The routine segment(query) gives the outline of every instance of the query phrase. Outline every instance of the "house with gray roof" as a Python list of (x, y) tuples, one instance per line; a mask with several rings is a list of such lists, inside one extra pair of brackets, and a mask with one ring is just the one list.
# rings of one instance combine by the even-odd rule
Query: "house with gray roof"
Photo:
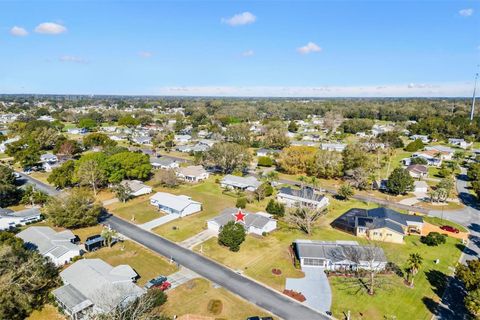
[(279, 190), (276, 197), (279, 202), (284, 204), (288, 207), (293, 207), (304, 206), (313, 207), (319, 209), (327, 207), (329, 203), (329, 199), (323, 195), (316, 192), (311, 188), (305, 187), (299, 190), (297, 189), (293, 189), (290, 187), (284, 187)]
[(156, 169), (165, 169), (165, 170), (178, 168), (179, 167), (179, 163), (180, 162), (175, 159), (168, 157), (163, 156), (161, 157), (152, 157), (150, 158), (150, 162), (153, 168)]
[(25, 225), (29, 223), (41, 220), (41, 213), (38, 207), (34, 207), (18, 211), (14, 211), (10, 209), (6, 209), (0, 208), (0, 230), (7, 230), (15, 227), (19, 225)]
[(200, 165), (196, 165), (198, 166), (194, 166), (180, 167), (175, 170), (175, 173), (178, 178), (188, 182), (196, 183), (205, 180), (209, 178), (209, 173)]
[(341, 152), (345, 149), (347, 145), (343, 143), (322, 143), (320, 147), (321, 150), (332, 151)]
[(116, 308), (121, 308), (125, 306), (130, 302), (143, 295), (147, 291), (134, 283), (135, 279), (139, 276), (129, 265), (121, 265), (114, 267), (100, 259), (81, 259), (62, 271), (60, 274), (64, 284), (62, 287), (56, 289), (52, 292), (61, 310), (73, 319), (95, 319), (99, 314), (106, 313)]
[(371, 240), (398, 243), (403, 243), (404, 236), (410, 234), (421, 234), (423, 226), (423, 218), (415, 215), (403, 214), (388, 208), (381, 207), (368, 210), (366, 209), (352, 208), (332, 222), (331, 226), (338, 229), (355, 235), (359, 237), (367, 238)]
[(232, 175), (226, 175), (220, 182), (222, 188), (225, 188), (245, 191), (249, 191), (254, 192), (261, 184), (261, 182), (257, 180), (258, 179), (252, 176), (243, 177)]
[(380, 247), (372, 246), (361, 246), (355, 241), (326, 241), (304, 240), (294, 240), (293, 247), (296, 257), (300, 261), (301, 267), (316, 267), (328, 270), (375, 270), (379, 271), (385, 269), (387, 264), (387, 260), (383, 251)]
[(247, 233), (250, 233), (258, 235), (262, 235), (265, 233), (269, 233), (277, 229), (277, 222), (270, 214), (262, 212), (252, 213), (241, 209), (233, 208), (227, 208), (221, 212), (218, 216), (208, 221), (207, 222), (208, 229), (219, 232), (221, 228), (229, 222), (236, 220), (235, 215), (239, 212), (245, 215), (244, 220), (236, 223), (241, 223)]
[(73, 258), (82, 254), (82, 249), (74, 243), (76, 237), (70, 230), (66, 230), (58, 232), (49, 227), (43, 226), (32, 226), (15, 235), (23, 240), (27, 249), (36, 250), (42, 255), (49, 258), (55, 265), (60, 266), (70, 262)]
[(151, 193), (153, 189), (149, 186), (145, 185), (142, 181), (136, 180), (123, 180), (123, 181), (119, 183), (124, 187), (128, 188), (131, 190), (130, 194), (135, 197)]
[(199, 202), (193, 200), (189, 197), (185, 195), (175, 195), (168, 193), (162, 192), (158, 192), (150, 198), (151, 205), (155, 206), (160, 210), (168, 214), (173, 214), (178, 215), (182, 217), (198, 212), (202, 211), (202, 204)]

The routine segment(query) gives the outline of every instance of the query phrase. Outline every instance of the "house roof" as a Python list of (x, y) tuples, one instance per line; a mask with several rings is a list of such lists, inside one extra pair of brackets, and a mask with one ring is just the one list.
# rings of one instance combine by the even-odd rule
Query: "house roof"
[(183, 175), (186, 176), (192, 176), (197, 177), (207, 173), (207, 171), (200, 165), (196, 166), (194, 166), (180, 167), (176, 169), (178, 173)]
[[(269, 215), (265, 214), (255, 213), (251, 213), (242, 209), (242, 213), (246, 214), (245, 219), (245, 223), (243, 224), (246, 229), (253, 227), (261, 229), (269, 222), (273, 220)], [(222, 211), (218, 216), (210, 220), (216, 223), (220, 226), (224, 225), (231, 221), (235, 221), (235, 214), (240, 210), (236, 208), (227, 208)]]
[(14, 210), (0, 208), (0, 217), (9, 217), (28, 218), (32, 218), (40, 215), (41, 214), (39, 208), (35, 207), (31, 208), (28, 208), (23, 210), (17, 211), (12, 211)]
[(15, 235), (24, 241), (27, 248), (32, 250), (37, 249), (41, 255), (50, 254), (56, 257), (60, 257), (67, 252), (72, 251), (80, 251), (80, 247), (71, 242), (76, 236), (69, 230), (58, 232), (49, 227), (39, 226), (34, 226), (26, 229)]
[(314, 258), (327, 259), (334, 262), (346, 261), (357, 262), (369, 260), (373, 258), (377, 262), (388, 262), (382, 249), (378, 247), (362, 246), (354, 241), (323, 241), (301, 240), (296, 240), (294, 243), (297, 255), (301, 258)]
[(131, 192), (136, 192), (144, 188), (150, 188), (149, 186), (145, 185), (142, 181), (136, 180), (123, 180), (120, 184), (125, 187), (129, 186), (128, 187), (133, 191)]
[(242, 177), (231, 175), (227, 175), (222, 179), (221, 183), (224, 184), (231, 185), (240, 188), (246, 188), (251, 187), (258, 188), (261, 184), (262, 183), (255, 178), (256, 177), (250, 176), (246, 177)]
[(313, 192), (315, 191), (311, 188), (305, 187), (299, 190), (297, 189), (293, 189), (290, 187), (282, 187), (279, 192), (279, 195), (284, 195), (291, 196), (310, 201), (319, 202), (324, 198), (324, 196), (320, 194)]
[(159, 158), (153, 157), (150, 158), (150, 163), (153, 164), (155, 164), (161, 166), (167, 166), (171, 165), (171, 164), (176, 162), (176, 160), (168, 157), (161, 157)]
[[(76, 262), (61, 272), (60, 275), (65, 285), (73, 287), (76, 291), (71, 291), (77, 296), (77, 301), (81, 300), (82, 296), (103, 310), (107, 311), (117, 306), (130, 298), (138, 297), (146, 291), (132, 282), (132, 275), (137, 275), (133, 269), (127, 265), (122, 265), (115, 268), (100, 259), (83, 259)], [(68, 290), (57, 290), (52, 293), (61, 301), (70, 294), (70, 292), (64, 293)], [(79, 297), (78, 293), (83, 295)]]
[(427, 167), (422, 165), (416, 164), (412, 164), (414, 165), (409, 165), (407, 168), (407, 170), (415, 173), (419, 173), (426, 174), (428, 171)]
[(176, 211), (182, 211), (188, 206), (192, 204), (200, 204), (200, 202), (194, 201), (190, 197), (183, 195), (175, 195), (167, 193), (162, 192), (158, 192), (151, 197), (150, 198), (151, 200), (155, 200), (163, 206), (173, 209)]
[(69, 284), (63, 286), (52, 291), (52, 292), (62, 304), (66, 306), (70, 310), (74, 313), (76, 313), (86, 308), (91, 306), (93, 303), (79, 291)]

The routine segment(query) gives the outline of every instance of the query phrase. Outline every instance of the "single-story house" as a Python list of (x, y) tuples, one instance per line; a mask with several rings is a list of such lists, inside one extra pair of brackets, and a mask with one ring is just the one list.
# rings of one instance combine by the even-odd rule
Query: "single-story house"
[(156, 169), (164, 169), (168, 170), (169, 169), (174, 169), (179, 167), (179, 164), (177, 160), (169, 157), (159, 157), (161, 158), (154, 157), (150, 157), (150, 162), (153, 168)]
[(264, 156), (269, 156), (277, 154), (281, 152), (281, 150), (272, 149), (268, 149), (263, 148), (256, 150), (256, 155), (266, 157)]
[[(221, 212), (218, 216), (212, 219), (207, 221), (207, 225), (209, 230), (219, 232), (222, 227), (231, 221), (237, 221), (237, 223), (241, 223), (245, 229), (247, 233), (252, 233), (258, 235), (262, 235), (276, 230), (277, 226), (277, 222), (270, 214), (262, 212), (252, 213), (241, 209), (231, 208), (227, 208)], [(242, 220), (236, 217), (240, 212)]]
[(249, 191), (254, 192), (261, 184), (261, 182), (257, 180), (258, 179), (252, 176), (244, 177), (235, 176), (233, 175), (226, 175), (221, 181), (220, 183), (222, 188), (235, 189), (245, 191)]
[(187, 143), (192, 139), (191, 135), (185, 134), (183, 135), (175, 135), (174, 137), (174, 141), (178, 143)]
[(24, 241), (26, 248), (33, 250), (37, 250), (42, 255), (51, 259), (51, 260), (55, 265), (60, 266), (70, 262), (73, 258), (82, 255), (82, 249), (74, 243), (76, 236), (69, 230), (58, 232), (49, 227), (43, 226), (32, 226), (15, 235)]
[(153, 189), (149, 186), (145, 185), (142, 181), (136, 180), (124, 180), (119, 184), (123, 186), (130, 188), (131, 192), (131, 195), (135, 197), (151, 193)]
[(137, 136), (132, 138), (132, 141), (135, 143), (143, 145), (146, 144), (151, 144), (152, 142), (152, 138), (149, 136)]
[(317, 144), (315, 142), (311, 141), (301, 141), (295, 140), (291, 142), (292, 147), (293, 146), (302, 146), (315, 147)]
[(431, 150), (432, 151), (427, 151), (417, 152), (412, 155), (412, 159), (417, 157), (425, 159), (427, 163), (427, 165), (431, 166), (435, 166), (437, 167), (441, 165), (442, 161), (442, 157), (436, 152)]
[(366, 270), (375, 270), (379, 271), (385, 269), (387, 264), (387, 260), (383, 251), (380, 247), (370, 246), (361, 246), (355, 241), (326, 241), (304, 240), (294, 240), (293, 247), (296, 256), (300, 263), (301, 267), (315, 267), (322, 268), (326, 270), (357, 270), (361, 269)]
[(187, 182), (193, 182), (195, 183), (204, 180), (208, 179), (209, 175), (209, 173), (200, 165), (196, 166), (194, 166), (180, 167), (175, 170), (175, 173), (177, 177)]
[(323, 150), (332, 151), (341, 152), (345, 149), (347, 145), (343, 143), (322, 143), (320, 147), (322, 151)]
[(448, 139), (448, 143), (459, 147), (465, 149), (466, 149), (472, 145), (472, 143), (470, 142), (465, 141), (464, 139), (450, 138)]
[(414, 181), (414, 193), (427, 193), (428, 189), (428, 185), (425, 181), (419, 180), (421, 181)]
[(81, 259), (59, 273), (64, 285), (52, 291), (52, 292), (61, 310), (73, 319), (88, 319), (95, 318), (96, 315), (108, 312), (113, 309), (119, 308), (141, 296), (147, 291), (134, 283), (138, 275), (129, 265), (120, 265), (113, 267), (107, 263), (100, 259)]
[(425, 144), (429, 143), (430, 141), (429, 137), (427, 136), (429, 135), (420, 135), (417, 134), (410, 136), (410, 139), (413, 140), (420, 140)]
[(455, 151), (453, 148), (446, 146), (438, 145), (434, 145), (436, 146), (429, 146), (425, 147), (425, 152), (429, 152), (429, 154), (436, 156), (440, 156), (442, 160), (452, 160)]
[(409, 165), (406, 169), (409, 173), (411, 177), (416, 178), (422, 178), (427, 176), (428, 172), (428, 170), (426, 166), (417, 164), (412, 164), (414, 165)]
[(151, 205), (158, 207), (162, 211), (168, 214), (176, 214), (182, 217), (198, 212), (202, 211), (202, 204), (199, 202), (193, 200), (189, 197), (185, 195), (175, 195), (167, 193), (162, 192), (158, 192), (150, 198)]
[(423, 221), (422, 217), (414, 215), (403, 214), (388, 208), (379, 207), (374, 209), (367, 210), (367, 209), (352, 208), (332, 222), (331, 226), (359, 237), (363, 237), (372, 240), (399, 243), (403, 243), (404, 236), (410, 233), (421, 234), (423, 226)]
[(53, 169), (53, 165), (57, 164), (58, 162), (58, 158), (56, 155), (48, 153), (47, 153), (40, 155), (40, 163), (42, 163), (42, 166), (45, 171), (49, 172)]
[(37, 208), (31, 208), (18, 211), (12, 211), (14, 210), (0, 208), (0, 230), (6, 230), (14, 228), (18, 225), (25, 225), (28, 223), (37, 221), (41, 220), (41, 211)]
[(293, 189), (290, 187), (282, 187), (279, 191), (276, 197), (278, 202), (285, 204), (287, 207), (304, 206), (314, 207), (318, 209), (326, 207), (329, 203), (329, 199), (323, 195), (317, 193), (311, 188), (305, 187), (299, 190)]
[(0, 153), (5, 153), (6, 149), (7, 149), (7, 145), (17, 141), (20, 140), (20, 137), (15, 137), (6, 140), (0, 143)]
[(69, 134), (82, 135), (87, 133), (89, 131), (85, 128), (69, 128), (71, 129), (67, 129), (67, 131)]

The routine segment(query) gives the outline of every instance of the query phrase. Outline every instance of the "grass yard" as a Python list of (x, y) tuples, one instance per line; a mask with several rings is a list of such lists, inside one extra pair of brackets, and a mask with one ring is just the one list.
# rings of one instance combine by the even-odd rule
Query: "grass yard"
[(205, 182), (199, 184), (189, 185), (184, 185), (175, 189), (168, 189), (160, 190), (174, 194), (182, 194), (190, 196), (194, 200), (202, 202), (203, 209), (202, 212), (178, 219), (154, 229), (152, 231), (173, 241), (180, 242), (202, 231), (206, 228), (206, 221), (216, 216), (224, 209), (230, 207), (234, 207), (236, 203), (236, 198), (222, 194), (222, 188), (214, 182), (215, 177), (211, 177)]
[[(168, 301), (160, 309), (161, 312), (169, 316), (189, 314), (208, 316), (214, 317), (216, 319), (245, 319), (251, 316), (270, 316), (267, 312), (244, 300), (234, 295), (222, 288), (216, 288), (208, 281), (204, 279), (194, 279), (168, 292)], [(209, 303), (213, 300), (221, 300), (221, 306), (216, 313), (212, 313), (208, 307)]]
[[(446, 276), (452, 272), (448, 267), (455, 266), (462, 251), (457, 247), (460, 243), (459, 239), (448, 238), (446, 244), (436, 247), (429, 247), (421, 243), (418, 237), (408, 236), (404, 245), (384, 243), (378, 243), (384, 250), (388, 260), (397, 264), (400, 268), (404, 269), (409, 253), (419, 253), (423, 258), (423, 264), (415, 279), (415, 287), (412, 289), (404, 285), (401, 277), (394, 275), (387, 277), (389, 284), (378, 290), (374, 296), (370, 296), (363, 289), (356, 293), (358, 287), (353, 287), (343, 278), (330, 278), (333, 296), (332, 311), (335, 317), (342, 318), (344, 312), (351, 311), (351, 319), (431, 319), (433, 310), (442, 295)], [(434, 263), (434, 259), (440, 259), (439, 265)]]
[(121, 202), (114, 203), (105, 207), (114, 214), (119, 216), (124, 219), (132, 222), (136, 224), (141, 224), (163, 216), (164, 214), (159, 211), (155, 207), (150, 204), (149, 197), (152, 195), (146, 195), (129, 200), (125, 203)]
[(31, 177), (40, 181), (46, 184), (50, 185), (50, 184), (47, 180), (50, 174), (49, 172), (37, 171), (35, 171), (30, 174)]
[(402, 165), (401, 161), (402, 159), (410, 157), (412, 154), (412, 152), (407, 152), (400, 148), (401, 149), (395, 149), (395, 152), (391, 158), (390, 167), (389, 169), (387, 164), (382, 168), (379, 170), (378, 175), (379, 173), (379, 178), (384, 179), (388, 178), (389, 174), (396, 168), (401, 166)]
[(122, 243), (118, 243), (110, 248), (106, 247), (91, 253), (85, 254), (85, 258), (99, 258), (112, 265), (113, 266), (124, 264), (130, 265), (139, 275), (138, 284), (142, 286), (151, 279), (159, 275), (168, 275), (177, 271), (176, 265), (170, 263), (164, 258), (158, 255), (134, 242), (127, 240)]
[(65, 320), (66, 318), (65, 316), (60, 313), (57, 309), (57, 308), (50, 304), (45, 304), (42, 309), (33, 311), (27, 319), (28, 320)]
[[(291, 228), (284, 223), (278, 222), (278, 229), (265, 237), (261, 238), (249, 235), (241, 246), (240, 251), (235, 253), (222, 246), (217, 243), (217, 238), (212, 238), (200, 245), (194, 248), (195, 251), (202, 249), (203, 254), (232, 268), (243, 272), (248, 276), (268, 285), (277, 290), (283, 290), (285, 285), (285, 278), (290, 277), (294, 278), (303, 276), (302, 272), (294, 268), (289, 252), (289, 247), (292, 242), (297, 239), (334, 240), (359, 240), (358, 238), (331, 228), (329, 224), (337, 217), (350, 208), (355, 207), (368, 208), (367, 204), (357, 201), (345, 201), (331, 200), (328, 214), (324, 217), (320, 218), (312, 235), (308, 236), (304, 233), (296, 229)], [(277, 276), (271, 273), (273, 268), (281, 269), (282, 274)]]
[(461, 225), (454, 222), (436, 217), (423, 217), (425, 221), (437, 226), (441, 226), (446, 225), (451, 226), (458, 229), (459, 231), (464, 232), (469, 232), (466, 228)]

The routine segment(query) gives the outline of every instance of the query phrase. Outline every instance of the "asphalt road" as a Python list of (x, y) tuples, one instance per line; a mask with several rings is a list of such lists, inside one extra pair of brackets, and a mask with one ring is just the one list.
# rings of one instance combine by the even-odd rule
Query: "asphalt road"
[(152, 233), (139, 228), (137, 226), (112, 215), (105, 219), (104, 223), (108, 224), (120, 233), (133, 240), (168, 258), (172, 258), (181, 265), (193, 271), (217, 284), (281, 318), (289, 320), (311, 320), (331, 319), (326, 314), (322, 314), (311, 309), (283, 295), (256, 282), (244, 277), (225, 267), (194, 252), (184, 248), (172, 242)]
[(55, 196), (61, 193), (59, 191), (53, 187), (44, 183), (25, 174), (20, 172), (16, 172), (20, 175), (20, 178), (17, 178), (17, 182), (18, 182), (22, 185), (29, 184), (33, 185), (39, 190), (51, 196)]

